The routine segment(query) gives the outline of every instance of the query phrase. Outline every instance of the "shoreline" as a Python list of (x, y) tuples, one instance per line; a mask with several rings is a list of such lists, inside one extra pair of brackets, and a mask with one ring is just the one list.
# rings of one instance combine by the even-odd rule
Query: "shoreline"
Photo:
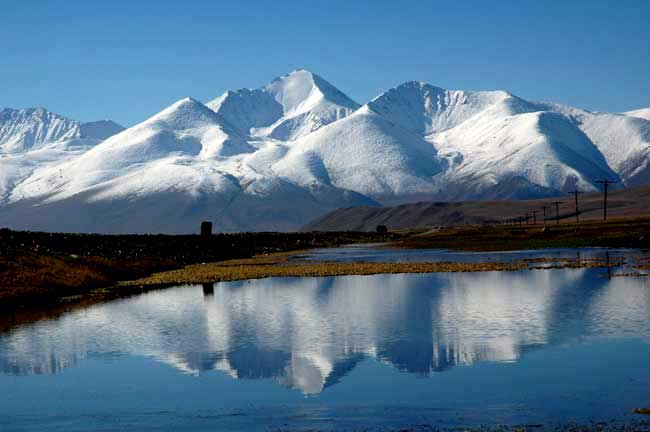
[[(154, 289), (180, 285), (194, 285), (277, 277), (311, 277), (356, 276), (387, 274), (479, 272), (566, 269), (591, 268), (613, 268), (625, 265), (624, 261), (607, 262), (600, 259), (550, 258), (532, 258), (516, 260), (508, 262), (457, 262), (449, 261), (427, 262), (366, 262), (308, 261), (294, 258), (302, 256), (300, 251), (255, 257), (247, 259), (192, 265), (178, 269), (156, 273), (147, 277), (118, 283), (114, 289), (127, 288)], [(650, 274), (638, 273), (639, 270), (650, 270), (650, 265), (644, 263), (631, 266), (637, 273), (627, 273), (623, 276), (650, 276)]]
[[(272, 277), (319, 277), (353, 275), (454, 272), (511, 271), (531, 269), (607, 267), (607, 262), (564, 259), (541, 260), (535, 263), (530, 260), (474, 263), (460, 262), (341, 262), (300, 260), (303, 251), (320, 248), (381, 243), (380, 248), (412, 249), (442, 249), (483, 252), (582, 247), (625, 248), (646, 251), (650, 246), (650, 219), (615, 220), (606, 224), (562, 225), (544, 230), (540, 227), (452, 227), (433, 231), (414, 231), (384, 234), (347, 232), (263, 233), (219, 234), (206, 239), (199, 236), (64, 234), (0, 231), (0, 315), (10, 318), (0, 319), (0, 332), (10, 323), (28, 322), (75, 308), (177, 285), (211, 283)], [(650, 258), (646, 258), (629, 272), (614, 276), (645, 276), (639, 272), (650, 270)]]
[[(281, 277), (323, 277), (346, 276), (368, 276), (384, 274), (474, 273), (479, 272), (510, 271), (538, 271), (564, 269), (597, 268), (612, 268), (622, 266), (625, 261), (613, 261), (609, 263), (603, 260), (595, 259), (555, 258), (536, 258), (524, 259), (508, 262), (391, 262), (353, 262), (309, 261), (300, 259), (306, 250), (299, 250), (255, 256), (251, 258), (188, 265), (181, 268), (154, 273), (144, 278), (121, 281), (109, 286), (94, 288), (82, 293), (61, 297), (46, 303), (34, 303), (12, 309), (0, 319), (0, 332), (9, 330), (17, 325), (33, 323), (39, 320), (55, 318), (67, 312), (88, 307), (103, 302), (123, 299), (153, 291), (184, 285), (207, 285), (224, 282)], [(637, 270), (650, 270), (650, 264), (634, 265)], [(650, 274), (628, 273), (619, 276), (650, 276)]]
[(0, 309), (8, 310), (33, 305), (53, 304), (66, 297), (86, 294), (95, 289), (112, 287), (121, 281), (143, 278), (157, 272), (182, 268), (188, 265), (206, 262), (222, 262), (230, 259), (249, 258), (256, 255), (337, 246), (344, 244), (395, 240), (399, 236), (395, 234), (359, 233), (255, 233), (221, 234), (204, 237), (195, 235), (112, 235), (18, 232), (0, 229)]

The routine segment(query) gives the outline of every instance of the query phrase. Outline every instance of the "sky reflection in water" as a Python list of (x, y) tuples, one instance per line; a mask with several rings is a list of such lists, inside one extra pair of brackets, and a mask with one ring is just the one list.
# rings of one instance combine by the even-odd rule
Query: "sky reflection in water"
[[(238, 420), (216, 416), (210, 424), (249, 429), (267, 415), (291, 418), (301, 424), (322, 426), (366, 417), (363, 423), (390, 419), (400, 425), (418, 420), (455, 424), (449, 410), (455, 410), (460, 424), (505, 422), (534, 419), (543, 421), (606, 416), (621, 417), (636, 405), (650, 404), (647, 389), (650, 384), (650, 283), (649, 278), (604, 278), (602, 268), (511, 272), (357, 276), (325, 278), (279, 278), (168, 289), (71, 312), (59, 318), (17, 328), (0, 336), (0, 386), (15, 390), (0, 397), (0, 425), (44, 426), (48, 420), (74, 431), (78, 415), (92, 413), (95, 422), (103, 412), (121, 412), (134, 424), (151, 426), (170, 415), (181, 424), (202, 425), (207, 413), (238, 411), (247, 414)], [(42, 408), (28, 409), (35, 402)]]

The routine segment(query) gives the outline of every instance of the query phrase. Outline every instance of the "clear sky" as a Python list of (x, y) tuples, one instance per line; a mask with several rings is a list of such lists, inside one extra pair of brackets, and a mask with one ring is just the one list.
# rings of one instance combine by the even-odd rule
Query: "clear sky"
[(107, 0), (0, 0), (0, 107), (44, 107), (79, 120), (113, 119), (129, 127), (186, 95), (206, 102), (228, 89), (259, 86), (294, 69), (303, 67), (319, 74), (360, 103), (404, 81), (419, 80), (450, 89), (505, 89), (527, 99), (548, 100), (600, 111), (621, 111), (650, 106), (650, 0), (574, 0), (394, 1), (312, 0), (291, 1)]

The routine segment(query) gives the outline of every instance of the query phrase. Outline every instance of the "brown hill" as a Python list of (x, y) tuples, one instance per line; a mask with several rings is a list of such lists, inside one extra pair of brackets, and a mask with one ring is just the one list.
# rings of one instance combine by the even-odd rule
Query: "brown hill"
[[(538, 224), (542, 224), (545, 206), (546, 210), (547, 223), (556, 223), (556, 201), (562, 201), (559, 205), (559, 222), (575, 222), (576, 216), (574, 195), (568, 195), (562, 197), (531, 200), (477, 201), (449, 202), (420, 202), (389, 207), (369, 206), (342, 208), (329, 213), (313, 221), (304, 227), (304, 231), (374, 231), (378, 225), (385, 225), (390, 229), (427, 228), (440, 226), (490, 224), (501, 223), (514, 219), (524, 220), (525, 214), (529, 215), (529, 224), (535, 218)], [(610, 191), (608, 198), (608, 218), (634, 217), (650, 215), (650, 186)], [(579, 220), (603, 220), (603, 193), (579, 194)]]

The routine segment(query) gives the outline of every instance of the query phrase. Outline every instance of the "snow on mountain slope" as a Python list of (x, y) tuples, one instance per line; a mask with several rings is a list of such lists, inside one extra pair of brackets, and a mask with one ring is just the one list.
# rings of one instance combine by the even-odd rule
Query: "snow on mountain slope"
[(439, 178), (448, 194), (458, 198), (477, 198), (493, 195), (503, 198), (517, 196), (557, 194), (577, 185), (589, 191), (597, 187), (595, 181), (603, 176), (613, 179), (621, 178), (627, 184), (640, 184), (649, 180), (647, 164), (648, 156), (646, 129), (643, 125), (644, 120), (613, 114), (598, 114), (556, 104), (529, 102), (503, 91), (487, 92), (450, 91), (419, 82), (409, 82), (383, 93), (369, 103), (369, 107), (395, 123), (422, 135), (436, 146), (452, 168)]
[[(230, 156), (254, 150), (224, 120), (201, 103), (188, 97), (175, 103), (144, 122), (111, 137), (79, 157), (63, 164), (53, 166), (39, 173), (17, 187), (12, 194), (12, 200), (49, 195), (51, 199), (69, 197), (91, 187), (119, 178), (128, 184), (117, 186), (112, 183), (106, 186), (120, 196), (156, 191), (161, 187), (166, 190), (174, 187), (173, 181), (169, 184), (164, 183), (166, 178), (142, 172), (146, 170), (156, 173), (162, 160), (175, 161), (188, 157), (190, 161)], [(134, 172), (141, 172), (139, 176)]]
[(603, 178), (618, 179), (617, 174), (610, 169), (605, 159), (591, 141), (562, 114), (544, 111), (505, 116), (493, 116), (486, 112), (476, 119), (439, 134), (433, 134), (428, 137), (440, 151), (441, 156), (449, 158), (450, 167), (439, 180), (448, 185), (447, 192), (454, 191), (455, 198), (472, 199), (484, 196), (503, 198), (513, 198), (547, 196), (578, 188), (582, 190), (596, 190), (596, 180)]
[(0, 225), (24, 229), (113, 232), (194, 232), (201, 220), (213, 220), (220, 231), (263, 230), (292, 230), (335, 208), (428, 200), (528, 198), (564, 195), (575, 188), (586, 191), (598, 190), (599, 179), (620, 180), (623, 187), (650, 183), (650, 121), (637, 112), (622, 114), (594, 113), (563, 105), (527, 101), (503, 91), (477, 92), (447, 90), (419, 82), (409, 82), (388, 91), (361, 107), (317, 75), (300, 69), (277, 79), (261, 89), (228, 92), (206, 105), (186, 97), (145, 121), (113, 135), (120, 127), (110, 122), (77, 123), (41, 110), (4, 110), (0, 121)]
[(210, 159), (199, 161), (186, 158), (168, 158), (149, 164), (145, 168), (90, 186), (74, 194), (59, 194), (53, 197), (46, 195), (34, 198), (24, 198), (6, 205), (0, 215), (0, 225), (7, 224), (14, 228), (53, 231), (129, 233), (187, 233), (196, 232), (199, 223), (204, 220), (212, 220), (219, 231), (282, 230), (295, 230), (309, 220), (341, 206), (374, 205), (378, 203), (357, 193), (327, 186), (304, 188), (280, 177), (265, 176), (238, 178), (223, 170), (220, 161)]
[(431, 178), (442, 169), (440, 162), (437, 157), (435, 148), (420, 137), (390, 122), (367, 107), (363, 107), (350, 116), (336, 122), (295, 142), (287, 155), (272, 167), (277, 174), (303, 182), (316, 181), (356, 191), (376, 199), (391, 199), (436, 191), (436, 187), (431, 183)]
[(22, 153), (18, 153), (0, 154), (0, 205), (7, 201), (11, 193), (16, 186), (29, 177), (38, 170), (44, 169), (45, 167), (78, 157), (94, 146), (98, 144), (98, 140), (88, 139), (70, 139), (72, 140), (52, 143), (31, 151)]
[[(252, 147), (220, 116), (197, 101), (187, 98), (177, 102), (146, 121), (110, 138), (74, 159), (43, 167), (13, 189), (1, 220), (11, 220), (14, 227), (49, 230), (128, 232), (192, 232), (202, 219), (215, 220), (220, 230), (294, 229), (320, 214), (342, 205), (374, 205), (374, 201), (357, 193), (325, 184), (305, 188), (286, 179), (258, 173), (255, 164), (264, 159), (265, 150)], [(271, 143), (266, 144), (269, 164), (286, 153), (284, 146)], [(253, 158), (258, 153), (262, 158)]]
[(650, 121), (639, 117), (609, 113), (597, 113), (553, 103), (542, 104), (546, 109), (561, 113), (568, 117), (594, 144), (602, 154), (611, 168), (616, 171), (626, 186), (636, 186), (650, 182)]
[(426, 135), (436, 132), (440, 132), (455, 127), (483, 111), (500, 103), (504, 110), (503, 114), (508, 115), (517, 112), (528, 112), (536, 110), (534, 106), (505, 92), (500, 91), (469, 92), (458, 90), (447, 90), (421, 82), (411, 81), (389, 90), (372, 100), (368, 105), (372, 110), (382, 115), (396, 124), (422, 135)]
[(221, 115), (239, 129), (242, 134), (276, 139), (284, 141), (297, 139), (350, 114), (360, 106), (322, 78), (306, 70), (297, 70), (278, 78), (261, 89), (243, 89), (235, 91), (229, 91), (206, 105)]
[(644, 119), (613, 114), (598, 113), (584, 115), (579, 118), (579, 126), (600, 150), (613, 170), (617, 172), (626, 186), (636, 186), (650, 183), (650, 121)]
[(252, 128), (269, 126), (275, 122), (283, 116), (283, 107), (271, 94), (263, 89), (241, 89), (236, 91), (228, 91), (221, 96), (206, 104), (211, 109), (226, 119), (244, 135), (248, 135)]
[(123, 127), (111, 121), (105, 121), (82, 123), (67, 118), (42, 108), (14, 109), (6, 108), (0, 112), (0, 153), (19, 153), (35, 149), (50, 143), (82, 138), (102, 140), (123, 130)]
[(650, 121), (650, 108), (645, 108), (641, 109), (630, 111), (623, 113), (625, 115), (629, 116), (643, 119), (648, 120)]
[(8, 108), (0, 111), (0, 153), (15, 153), (27, 151), (38, 147), (43, 144), (71, 139), (79, 137), (79, 123), (48, 111), (42, 108), (36, 108), (15, 110)]
[(77, 157), (107, 137), (124, 129), (116, 123), (109, 121), (82, 123), (48, 111), (43, 108), (18, 109), (7, 109), (0, 111), (0, 204), (6, 201), (14, 187), (43, 167)]

